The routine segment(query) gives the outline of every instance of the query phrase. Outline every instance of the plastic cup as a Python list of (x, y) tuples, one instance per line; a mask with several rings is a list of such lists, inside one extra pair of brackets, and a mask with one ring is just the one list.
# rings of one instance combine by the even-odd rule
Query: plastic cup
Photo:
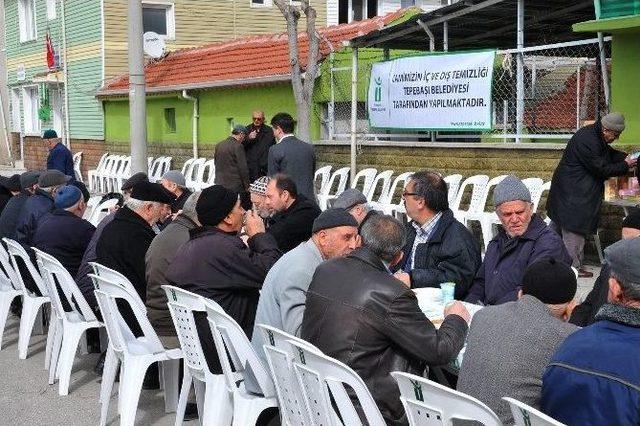
[(455, 299), (454, 300), (455, 283), (449, 282), (445, 283), (441, 283), (440, 285), (442, 297), (442, 302), (445, 306), (451, 302), (453, 302)]

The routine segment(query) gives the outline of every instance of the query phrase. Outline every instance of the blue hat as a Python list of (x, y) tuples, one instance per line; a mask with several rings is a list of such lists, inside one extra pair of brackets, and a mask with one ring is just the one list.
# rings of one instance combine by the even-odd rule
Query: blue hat
[(58, 190), (55, 196), (54, 203), (55, 207), (59, 209), (65, 209), (73, 206), (81, 200), (83, 196), (81, 190), (75, 186), (71, 185), (65, 185)]
[(55, 130), (51, 129), (47, 129), (49, 130), (45, 130), (43, 134), (42, 139), (54, 139), (58, 138), (58, 136)]

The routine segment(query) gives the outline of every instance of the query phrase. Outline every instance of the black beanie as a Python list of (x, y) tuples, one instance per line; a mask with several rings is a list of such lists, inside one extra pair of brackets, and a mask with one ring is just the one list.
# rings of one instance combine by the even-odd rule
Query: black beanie
[(640, 210), (634, 209), (629, 215), (625, 217), (622, 223), (622, 227), (625, 228), (630, 228), (639, 229), (640, 231)]
[(574, 298), (577, 288), (577, 279), (575, 274), (571, 267), (554, 259), (544, 259), (529, 266), (526, 270), (523, 277), (522, 290), (523, 294), (532, 296), (547, 304), (557, 304), (568, 303)]
[(198, 217), (198, 221), (204, 226), (216, 226), (232, 211), (238, 199), (238, 194), (220, 185), (214, 185), (203, 190), (196, 204), (196, 212)]

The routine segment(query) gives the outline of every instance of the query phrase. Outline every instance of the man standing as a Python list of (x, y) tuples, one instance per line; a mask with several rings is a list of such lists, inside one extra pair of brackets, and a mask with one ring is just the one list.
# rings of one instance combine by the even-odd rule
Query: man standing
[(515, 175), (509, 175), (495, 187), (493, 196), (497, 214), (502, 224), (497, 236), (488, 245), (484, 259), (475, 277), (466, 300), (467, 302), (494, 305), (517, 300), (517, 295), (522, 283), (524, 272), (528, 266), (542, 259), (549, 258), (570, 265), (571, 259), (559, 235), (545, 224), (539, 216), (533, 213), (533, 206), (528, 188)]
[(22, 209), (29, 197), (35, 193), (39, 176), (39, 172), (24, 172), (20, 177), (20, 184), (21, 190), (19, 194), (11, 198), (0, 215), (0, 238), (5, 238), (16, 239), (16, 230)]
[(275, 145), (275, 138), (272, 128), (265, 124), (265, 116), (263, 111), (257, 110), (252, 113), (252, 123), (247, 126), (247, 137), (243, 143), (245, 150), (250, 182), (254, 182), (257, 179), (268, 174), (268, 153), (271, 146)]
[(160, 184), (176, 198), (171, 205), (171, 212), (175, 214), (182, 209), (185, 202), (192, 193), (186, 186), (186, 181), (184, 176), (179, 170), (170, 170), (165, 173), (160, 180)]
[(470, 328), (464, 357), (457, 384), (457, 390), (479, 399), (495, 412), (504, 424), (513, 424), (514, 420), (508, 404), (502, 400), (503, 396), (511, 397), (539, 410), (540, 405), (540, 393), (542, 386), (542, 376), (554, 352), (567, 336), (577, 330), (576, 326), (566, 323), (569, 309), (577, 288), (576, 276), (570, 266), (546, 258), (530, 266), (526, 270), (517, 301), (482, 309), (474, 315)]
[(403, 250), (404, 256), (401, 266), (402, 270), (396, 273), (396, 277), (412, 288), (431, 287), (438, 288), (440, 283), (449, 282), (455, 283), (455, 298), (461, 300), (466, 296), (476, 273), (481, 263), (480, 251), (473, 236), (466, 227), (456, 220), (448, 205), (448, 192), (446, 183), (439, 174), (431, 172), (418, 172), (411, 176), (403, 194), (406, 212), (411, 221), (406, 225), (407, 243)]
[(315, 345), (327, 355), (343, 362), (355, 370), (367, 385), (387, 424), (407, 424), (407, 418), (399, 397), (399, 390), (390, 372), (400, 370), (420, 375), (424, 372), (425, 365), (443, 365), (455, 358), (463, 346), (468, 328), (469, 313), (460, 302), (454, 302), (445, 309), (445, 318), (438, 331), (419, 308), (415, 293), (390, 274), (389, 269), (400, 261), (405, 240), (403, 224), (389, 216), (375, 215), (362, 227), (363, 246), (345, 257), (328, 260), (317, 267), (308, 291), (301, 331), (302, 338)]
[(215, 169), (215, 184), (221, 185), (230, 190), (239, 193), (242, 206), (245, 210), (251, 209), (251, 205), (249, 193), (250, 178), (244, 149), (242, 145), (248, 130), (242, 126), (234, 126), (231, 136), (219, 143), (216, 147), (214, 155)]
[(625, 128), (624, 115), (614, 112), (604, 116), (599, 122), (584, 127), (577, 131), (569, 141), (553, 177), (547, 203), (547, 213), (556, 229), (561, 235), (571, 257), (573, 266), (579, 269), (579, 277), (591, 277), (592, 273), (583, 269), (582, 266), (585, 237), (597, 233), (599, 214), (604, 192), (604, 182), (611, 177), (625, 175), (629, 169), (636, 165), (637, 160), (620, 151), (614, 149), (609, 145), (616, 140)]
[(293, 180), (285, 175), (279, 174), (272, 177), (267, 186), (265, 208), (274, 213), (269, 222), (268, 233), (274, 236), (281, 251), (285, 253), (311, 237), (314, 219), (319, 216), (320, 210), (316, 204), (297, 192), (297, 187)]
[(316, 160), (314, 146), (297, 138), (293, 135), (295, 123), (291, 115), (284, 113), (278, 113), (272, 118), (271, 123), (277, 143), (269, 149), (268, 162), (268, 171), (269, 177), (279, 173), (285, 174), (291, 177), (295, 183), (299, 193), (311, 200), (315, 201), (314, 178), (315, 178)]
[(598, 313), (594, 324), (577, 331), (567, 338), (554, 355), (543, 377), (541, 400), (542, 411), (563, 423), (574, 425), (640, 425), (640, 417), (640, 305), (640, 237), (627, 240), (622, 240), (605, 249), (605, 258), (610, 267), (608, 303), (603, 306)]
[(72, 178), (75, 179), (75, 174), (73, 164), (73, 157), (70, 151), (66, 146), (62, 144), (55, 130), (50, 129), (45, 131), (42, 138), (49, 151), (47, 159), (47, 169), (50, 170), (55, 169)]

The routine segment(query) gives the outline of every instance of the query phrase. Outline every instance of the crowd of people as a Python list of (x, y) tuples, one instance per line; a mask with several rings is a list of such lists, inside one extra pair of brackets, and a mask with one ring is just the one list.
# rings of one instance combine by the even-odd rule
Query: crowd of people
[[(243, 329), (264, 361), (263, 342), (255, 325), (266, 324), (302, 338), (354, 369), (365, 381), (388, 424), (408, 423), (391, 371), (404, 371), (422, 375), (426, 368), (449, 364), (467, 344), (456, 388), (486, 403), (507, 425), (514, 422), (503, 396), (513, 397), (569, 425), (638, 425), (640, 416), (640, 212), (634, 211), (623, 221), (622, 240), (605, 249), (606, 262), (592, 291), (581, 305), (576, 300), (577, 279), (573, 269), (582, 267), (581, 245), (575, 236), (590, 232), (594, 218), (580, 219), (583, 201), (563, 193), (566, 182), (576, 178), (576, 169), (591, 175), (594, 195), (605, 179), (628, 171), (636, 163), (608, 146), (625, 127), (617, 115), (607, 117), (571, 139), (554, 177), (551, 192), (553, 227), (534, 212), (530, 191), (516, 175), (509, 175), (494, 188), (493, 203), (502, 226), (482, 257), (477, 240), (449, 209), (447, 185), (441, 175), (430, 170), (413, 173), (402, 193), (408, 224), (374, 210), (358, 189), (345, 190), (322, 213), (315, 201), (314, 185), (315, 157), (313, 146), (293, 136), (294, 121), (287, 113), (276, 114), (266, 127), (262, 111), (255, 111), (251, 127), (233, 127), (232, 135), (216, 148), (216, 185), (191, 194), (180, 171), (168, 171), (158, 183), (149, 181), (145, 173), (134, 174), (122, 185), (123, 204), (94, 227), (83, 218), (88, 195), (82, 185), (55, 168), (40, 172), (27, 172), (0, 182), (11, 194), (0, 215), (0, 235), (54, 255), (73, 276), (91, 308), (101, 317), (89, 275), (93, 261), (124, 274), (147, 305), (149, 319), (167, 349), (181, 346), (161, 286), (171, 284), (217, 302)], [(445, 282), (455, 283), (455, 300), (444, 308), (444, 320), (436, 325), (423, 314), (413, 289), (436, 287)], [(210, 328), (205, 315), (195, 317), (198, 333), (210, 370), (221, 371)], [(135, 335), (141, 332), (131, 309), (123, 305), (120, 312)], [(472, 317), (462, 301), (486, 306)], [(157, 370), (150, 370), (144, 386), (157, 386)], [(249, 376), (244, 386), (249, 391), (259, 392)], [(52, 156), (62, 151), (49, 141)], [(579, 220), (589, 225), (583, 229), (573, 225)]]

